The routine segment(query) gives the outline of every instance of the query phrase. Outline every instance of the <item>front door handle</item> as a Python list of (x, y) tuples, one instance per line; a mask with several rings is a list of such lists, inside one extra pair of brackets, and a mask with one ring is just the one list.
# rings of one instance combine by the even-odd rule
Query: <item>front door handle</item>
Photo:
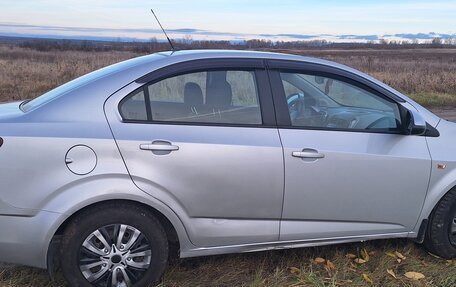
[(296, 157), (304, 159), (321, 159), (325, 157), (326, 156), (322, 153), (320, 153), (316, 150), (312, 149), (304, 149), (301, 151), (293, 151), (292, 154), (293, 157)]

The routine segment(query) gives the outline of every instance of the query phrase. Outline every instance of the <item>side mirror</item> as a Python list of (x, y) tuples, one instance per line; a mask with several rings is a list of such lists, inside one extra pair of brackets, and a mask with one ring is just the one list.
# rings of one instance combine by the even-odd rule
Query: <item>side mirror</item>
[(408, 135), (422, 135), (426, 132), (427, 126), (426, 122), (422, 116), (417, 112), (412, 110), (407, 110), (406, 119), (406, 126), (405, 133)]

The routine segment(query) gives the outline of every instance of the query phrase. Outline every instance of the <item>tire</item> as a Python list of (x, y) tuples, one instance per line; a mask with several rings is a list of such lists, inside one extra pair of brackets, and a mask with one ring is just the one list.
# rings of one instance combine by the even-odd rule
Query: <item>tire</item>
[(430, 216), (427, 231), (425, 238), (424, 245), (428, 251), (440, 257), (448, 259), (456, 258), (456, 188), (452, 188), (439, 202)]
[(164, 229), (156, 218), (146, 209), (138, 205), (118, 203), (113, 202), (85, 210), (74, 218), (64, 231), (60, 251), (62, 271), (70, 286), (75, 287), (104, 286), (127, 286), (144, 287), (159, 281), (167, 265), (168, 253), (168, 243)]

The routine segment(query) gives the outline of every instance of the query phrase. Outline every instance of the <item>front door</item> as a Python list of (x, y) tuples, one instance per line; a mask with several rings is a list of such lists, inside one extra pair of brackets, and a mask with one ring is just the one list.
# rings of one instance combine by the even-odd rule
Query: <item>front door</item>
[(285, 173), (285, 189), (283, 215), (281, 226), (280, 240), (306, 240), (330, 238), (345, 238), (394, 234), (404, 236), (416, 225), (426, 194), (431, 166), (431, 161), (426, 142), (425, 136), (412, 136), (403, 134), (403, 108), (393, 100), (368, 87), (349, 79), (330, 73), (314, 73), (310, 70), (300, 71), (289, 71), (285, 70), (271, 71), (275, 87), (275, 98), (281, 102), (284, 112), (278, 118), (288, 115), (288, 123), (281, 126), (279, 131), (284, 149)]

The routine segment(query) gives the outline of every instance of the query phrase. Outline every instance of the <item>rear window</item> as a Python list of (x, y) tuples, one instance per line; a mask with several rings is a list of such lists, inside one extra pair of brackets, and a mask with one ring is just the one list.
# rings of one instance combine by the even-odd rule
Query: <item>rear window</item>
[(133, 67), (144, 62), (144, 58), (155, 60), (162, 59), (162, 56), (156, 54), (150, 55), (136, 58), (108, 66), (82, 76), (64, 84), (34, 99), (27, 101), (23, 102), (20, 107), (23, 112), (27, 112), (46, 104), (72, 91), (88, 84), (101, 78), (120, 72), (123, 70)]

